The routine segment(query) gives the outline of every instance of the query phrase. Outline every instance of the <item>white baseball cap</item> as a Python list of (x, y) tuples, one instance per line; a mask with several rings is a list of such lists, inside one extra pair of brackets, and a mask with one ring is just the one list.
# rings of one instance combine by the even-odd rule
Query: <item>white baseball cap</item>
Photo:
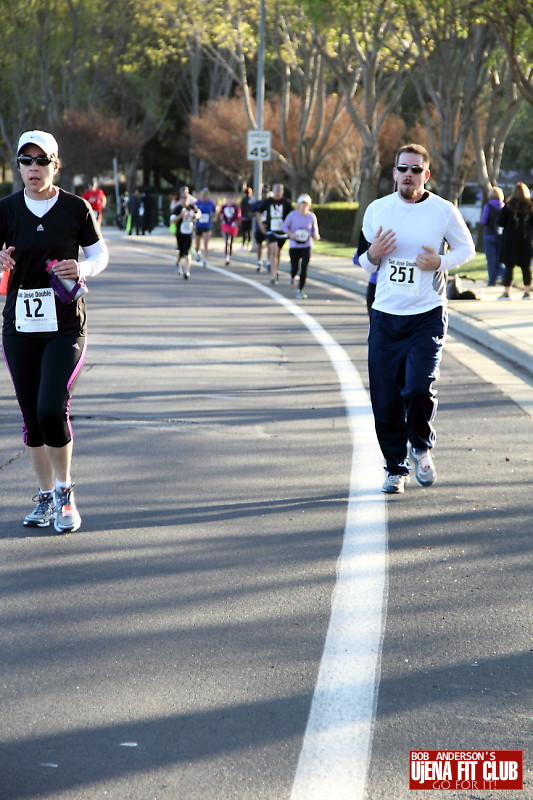
[(298, 197), (297, 202), (300, 203), (304, 202), (310, 204), (313, 202), (309, 194), (302, 194)]
[(50, 133), (39, 130), (32, 130), (24, 133), (20, 136), (18, 144), (17, 155), (26, 144), (34, 144), (41, 148), (47, 156), (58, 156), (58, 145), (56, 139)]

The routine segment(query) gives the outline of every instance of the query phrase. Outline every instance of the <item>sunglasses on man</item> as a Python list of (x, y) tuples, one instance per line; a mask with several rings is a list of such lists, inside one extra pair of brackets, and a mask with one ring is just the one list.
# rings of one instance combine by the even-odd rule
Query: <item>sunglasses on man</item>
[(25, 166), (31, 166), (35, 161), (38, 166), (47, 166), (56, 159), (46, 156), (42, 155), (37, 156), (23, 155), (17, 158), (17, 164)]
[(399, 164), (395, 167), (398, 172), (402, 173), (406, 173), (410, 169), (413, 174), (418, 175), (425, 171), (425, 168), (421, 166), (415, 165), (414, 166), (402, 164)]

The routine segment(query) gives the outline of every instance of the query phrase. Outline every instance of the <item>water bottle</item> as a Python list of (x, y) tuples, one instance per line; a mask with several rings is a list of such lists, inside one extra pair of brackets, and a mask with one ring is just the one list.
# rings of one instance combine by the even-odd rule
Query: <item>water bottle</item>
[(56, 295), (63, 303), (67, 304), (71, 302), (76, 301), (88, 292), (86, 284), (81, 280), (76, 280), (68, 278), (61, 278), (53, 273), (53, 267), (60, 262), (57, 260), (48, 260), (46, 263), (46, 270), (50, 276), (51, 285)]

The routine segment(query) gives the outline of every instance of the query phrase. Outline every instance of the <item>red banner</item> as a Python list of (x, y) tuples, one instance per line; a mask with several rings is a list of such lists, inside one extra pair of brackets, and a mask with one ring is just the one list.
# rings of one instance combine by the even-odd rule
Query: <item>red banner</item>
[(409, 788), (420, 790), (523, 790), (523, 751), (493, 751), (489, 750), (471, 751), (437, 750), (431, 751), (412, 750), (409, 754)]

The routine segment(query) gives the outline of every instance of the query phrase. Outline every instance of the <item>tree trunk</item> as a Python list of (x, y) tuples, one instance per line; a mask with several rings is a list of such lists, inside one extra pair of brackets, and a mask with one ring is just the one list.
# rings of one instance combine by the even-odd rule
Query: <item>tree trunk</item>
[(361, 180), (359, 192), (359, 204), (350, 240), (351, 244), (357, 245), (366, 209), (378, 196), (378, 189), (381, 170), (377, 142), (370, 138), (363, 146), (362, 150), (361, 167)]

